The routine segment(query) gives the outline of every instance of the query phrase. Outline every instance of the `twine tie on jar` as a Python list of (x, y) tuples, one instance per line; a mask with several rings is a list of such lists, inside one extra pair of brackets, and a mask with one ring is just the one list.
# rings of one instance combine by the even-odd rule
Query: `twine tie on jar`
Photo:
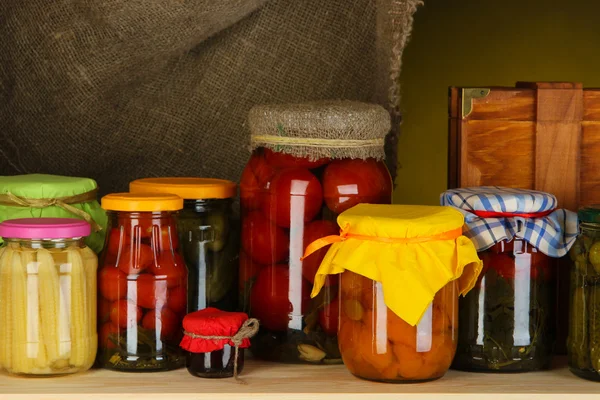
[(76, 195), (54, 198), (46, 198), (36, 199), (17, 196), (9, 192), (0, 195), (0, 204), (10, 206), (16, 206), (36, 208), (41, 209), (56, 206), (70, 213), (83, 219), (90, 224), (95, 232), (98, 232), (102, 230), (101, 226), (94, 221), (90, 214), (71, 205), (72, 204), (82, 203), (96, 200), (97, 196), (97, 189), (95, 189), (90, 191)]
[(242, 343), (244, 339), (248, 339), (256, 335), (259, 329), (259, 322), (256, 318), (251, 318), (246, 320), (235, 335), (231, 336), (210, 336), (200, 335), (185, 331), (184, 334), (194, 339), (201, 339), (230, 340), (234, 345), (234, 378), (238, 383), (247, 384), (244, 380), (238, 378), (238, 361), (239, 347)]

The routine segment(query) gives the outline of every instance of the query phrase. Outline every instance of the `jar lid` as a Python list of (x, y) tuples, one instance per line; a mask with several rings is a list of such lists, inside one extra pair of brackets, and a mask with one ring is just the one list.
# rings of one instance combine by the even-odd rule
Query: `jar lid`
[[(184, 350), (195, 353), (205, 353), (223, 349), (225, 345), (236, 346), (234, 338), (248, 319), (248, 315), (241, 312), (228, 312), (209, 307), (199, 311), (193, 312), (185, 316), (182, 323), (185, 333), (180, 345)], [(242, 336), (238, 345), (241, 349), (250, 347), (250, 338), (252, 334)], [(218, 339), (210, 337), (219, 337)]]
[(83, 220), (67, 218), (27, 218), (21, 219), (6, 220), (0, 224), (0, 237), (6, 238), (23, 239), (64, 239), (84, 237), (89, 236), (91, 232), (91, 227), (89, 223)]
[(186, 177), (165, 177), (163, 178), (147, 178), (135, 180), (130, 183), (130, 192), (134, 193), (145, 192), (152, 192), (169, 193), (174, 194), (184, 199), (188, 199), (192, 200), (199, 199), (225, 199), (235, 197), (237, 187), (236, 183), (226, 180), (208, 178)]
[(578, 212), (578, 216), (579, 222), (585, 223), (600, 224), (600, 204), (592, 205), (580, 208)]
[(178, 196), (173, 194), (157, 193), (117, 193), (104, 196), (101, 200), (101, 205), (103, 209), (110, 211), (145, 212), (177, 211), (183, 209), (183, 199)]

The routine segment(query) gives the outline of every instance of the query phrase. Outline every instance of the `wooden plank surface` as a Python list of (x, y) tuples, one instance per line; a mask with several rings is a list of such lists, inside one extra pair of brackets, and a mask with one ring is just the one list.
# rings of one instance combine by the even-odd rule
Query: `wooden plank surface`
[(163, 373), (120, 373), (103, 370), (93, 370), (79, 375), (55, 378), (43, 378), (31, 379), (0, 376), (0, 399), (34, 398), (39, 399), (84, 400), (100, 398), (121, 399), (204, 399), (225, 398), (247, 399), (318, 398), (327, 399), (370, 398), (416, 399), (452, 397), (458, 399), (467, 398), (481, 400), (485, 394), (485, 399), (534, 399), (567, 398), (578, 393), (578, 399), (595, 398), (600, 394), (600, 383), (586, 381), (571, 374), (560, 359), (556, 370), (519, 374), (486, 374), (451, 371), (440, 380), (419, 384), (385, 384), (371, 382), (352, 377), (342, 365), (328, 366), (283, 365), (250, 360), (242, 376), (247, 381), (247, 385), (241, 385), (230, 379), (202, 379), (191, 376), (185, 369)]
[(600, 121), (594, 122), (583, 122), (582, 127), (583, 131), (582, 135), (580, 169), (581, 169), (580, 180), (580, 205), (583, 206), (595, 204), (600, 204)]

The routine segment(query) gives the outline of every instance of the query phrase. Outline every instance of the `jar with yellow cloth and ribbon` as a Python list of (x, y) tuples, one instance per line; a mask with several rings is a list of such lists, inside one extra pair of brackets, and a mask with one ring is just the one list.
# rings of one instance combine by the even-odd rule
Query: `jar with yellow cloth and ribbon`
[(85, 239), (86, 243), (94, 252), (98, 253), (103, 249), (107, 220), (106, 213), (102, 210), (97, 200), (98, 187), (95, 181), (89, 178), (73, 177), (39, 174), (28, 174), (30, 175), (0, 176), (0, 222), (10, 219), (25, 218), (76, 218), (84, 220), (91, 225), (92, 233)]
[(459, 295), (466, 295), (474, 285), (483, 266), (471, 241), (462, 235), (463, 215), (449, 207), (360, 204), (342, 213), (337, 220), (342, 234), (322, 238), (307, 246), (305, 257), (324, 246), (331, 245), (316, 274), (312, 297), (317, 296), (330, 276), (340, 274), (340, 321), (338, 333), (339, 346), (344, 363), (351, 373), (358, 377), (370, 380), (388, 382), (414, 382), (432, 380), (442, 377), (450, 366), (456, 350)]

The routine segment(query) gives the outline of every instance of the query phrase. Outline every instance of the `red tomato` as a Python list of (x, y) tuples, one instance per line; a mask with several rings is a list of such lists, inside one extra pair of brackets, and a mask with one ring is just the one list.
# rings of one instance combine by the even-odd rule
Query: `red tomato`
[(251, 257), (242, 251), (239, 257), (239, 289), (244, 290), (247, 282), (255, 277), (258, 273), (264, 266), (253, 261)]
[(125, 297), (127, 289), (127, 276), (114, 266), (105, 266), (98, 272), (98, 285), (100, 293), (104, 298), (110, 301), (114, 301), (119, 299)]
[[(314, 241), (321, 238), (332, 235), (339, 235), (339, 230), (338, 225), (330, 221), (318, 220), (307, 224), (304, 229), (304, 250)], [(316, 273), (330, 246), (327, 246), (312, 254), (303, 260), (302, 265), (302, 273), (304, 278), (313, 283)], [(327, 284), (332, 280), (326, 280)]]
[(128, 236), (135, 238), (139, 236), (141, 238), (149, 238), (151, 233), (151, 228), (155, 219), (150, 212), (142, 212), (144, 213), (127, 214), (123, 214), (118, 218), (118, 222), (119, 226), (122, 226)]
[(129, 245), (129, 235), (123, 230), (119, 228), (112, 228), (108, 235), (106, 251), (108, 255), (112, 256), (116, 259), (120, 249), (121, 248)]
[(111, 335), (115, 341), (118, 335), (119, 331), (118, 326), (111, 322), (105, 322), (101, 327), (98, 334), (98, 347), (106, 349), (112, 349), (118, 346), (110, 339)]
[(167, 308), (163, 308), (159, 314), (154, 310), (148, 312), (144, 317), (142, 323), (142, 327), (149, 330), (155, 330), (160, 331), (160, 337), (164, 340), (171, 338), (177, 331), (181, 329), (179, 319), (174, 312)]
[(168, 291), (167, 300), (167, 307), (176, 313), (182, 313), (186, 311), (187, 303), (187, 293), (185, 287), (179, 286)]
[(292, 224), (292, 217), (295, 225), (297, 217), (303, 223), (310, 221), (320, 212), (323, 200), (322, 189), (320, 182), (311, 172), (306, 169), (295, 168), (281, 170), (274, 177), (272, 181), (267, 194), (265, 194), (261, 203), (261, 211), (280, 227), (289, 228)]
[(373, 159), (364, 160), (356, 159), (335, 160), (327, 166), (324, 172), (323, 178), (324, 198), (328, 208), (335, 213), (339, 214), (348, 209), (360, 203), (368, 203), (375, 204), (387, 202), (391, 201), (391, 181), (389, 172), (382, 167), (381, 163)]
[[(299, 314), (305, 312), (310, 300), (310, 292), (305, 280), (301, 280), (298, 291), (290, 294), (289, 269), (286, 265), (277, 265), (263, 268), (258, 274), (255, 284), (253, 285), (250, 297), (251, 314), (258, 319), (264, 328), (274, 331), (286, 331), (290, 320), (290, 314), (293, 313)], [(301, 310), (294, 310), (290, 297), (301, 302)]]
[(148, 228), (151, 238), (150, 242), (153, 248), (157, 249), (157, 253), (164, 251), (170, 251), (179, 247), (178, 237), (176, 228), (174, 224), (169, 225), (154, 225)]
[(275, 152), (265, 147), (264, 152), (267, 163), (276, 168), (301, 168), (314, 169), (326, 164), (331, 160), (328, 158), (324, 158), (312, 161), (310, 161), (308, 157), (297, 157), (287, 154), (279, 152)]
[(135, 275), (140, 273), (152, 265), (154, 258), (154, 252), (150, 246), (144, 244), (140, 244), (132, 248), (128, 248), (124, 251), (122, 253), (118, 260), (118, 266), (121, 271), (128, 275)]
[(256, 262), (260, 264), (274, 264), (284, 260), (288, 257), (289, 245), (289, 236), (284, 230), (272, 223), (259, 212), (252, 212), (244, 218), (242, 226), (242, 247), (252, 258)]
[(169, 288), (184, 284), (186, 279), (186, 271), (185, 262), (182, 256), (179, 253), (165, 252), (159, 255), (157, 262), (150, 265), (149, 271), (156, 276), (157, 280), (166, 280)]
[(260, 195), (268, 188), (270, 181), (276, 170), (269, 165), (261, 154), (253, 153), (242, 174), (240, 182), (240, 189), (241, 205), (242, 209), (247, 211), (251, 210), (258, 209), (260, 205)]
[(98, 300), (98, 320), (102, 323), (110, 320), (111, 303), (107, 300), (101, 298), (99, 299)]
[(156, 280), (154, 275), (148, 274), (139, 274), (135, 282), (136, 290), (130, 290), (128, 294), (131, 301), (136, 303), (137, 305), (146, 309), (150, 309), (159, 308), (166, 304), (167, 298), (167, 283), (163, 280)]
[(127, 300), (118, 300), (111, 305), (111, 309), (110, 316), (111, 322), (117, 325), (122, 328), (129, 328), (135, 326), (141, 320), (142, 316), (142, 309), (134, 303)]
[(336, 335), (338, 330), (339, 313), (340, 305), (337, 296), (333, 301), (325, 306), (319, 313), (319, 323), (325, 333), (332, 336)]

